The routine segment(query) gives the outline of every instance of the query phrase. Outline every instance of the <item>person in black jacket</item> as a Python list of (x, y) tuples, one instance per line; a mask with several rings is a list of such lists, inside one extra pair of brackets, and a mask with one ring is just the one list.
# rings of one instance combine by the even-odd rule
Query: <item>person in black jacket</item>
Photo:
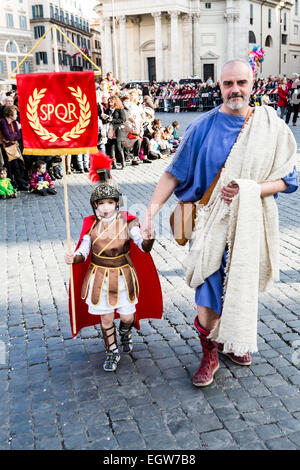
[(117, 96), (111, 96), (108, 101), (108, 107), (101, 116), (102, 121), (109, 124), (108, 129), (107, 141), (106, 148), (106, 153), (112, 158), (116, 157), (116, 161), (121, 164), (122, 170), (125, 166), (125, 162), (124, 151), (122, 145), (122, 133), (121, 131), (124, 125), (126, 118), (126, 114), (121, 101)]

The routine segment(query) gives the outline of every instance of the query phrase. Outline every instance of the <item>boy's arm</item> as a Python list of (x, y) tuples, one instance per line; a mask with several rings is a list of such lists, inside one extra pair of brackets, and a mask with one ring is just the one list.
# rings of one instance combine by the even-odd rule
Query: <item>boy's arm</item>
[(33, 189), (38, 189), (38, 186), (36, 180), (36, 175), (37, 174), (33, 173), (30, 180), (30, 187), (35, 188)]
[(54, 188), (54, 185), (50, 176), (48, 172), (46, 172), (44, 176), (44, 179), (49, 183), (49, 187), (52, 188)]
[(141, 251), (146, 252), (150, 252), (153, 246), (155, 239), (155, 233), (151, 234), (151, 238), (144, 238), (142, 234), (139, 226), (135, 223), (136, 224), (131, 224), (131, 228), (130, 226), (129, 229), (130, 236), (134, 243), (139, 247)]
[(80, 245), (73, 255), (73, 253), (66, 253), (65, 258), (65, 262), (68, 264), (77, 264), (85, 261), (87, 258), (89, 254), (91, 247), (91, 239), (90, 235), (85, 235), (81, 241)]

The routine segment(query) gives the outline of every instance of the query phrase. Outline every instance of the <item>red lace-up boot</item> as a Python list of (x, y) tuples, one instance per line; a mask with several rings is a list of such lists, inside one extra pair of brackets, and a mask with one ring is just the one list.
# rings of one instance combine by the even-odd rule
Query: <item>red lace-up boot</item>
[(210, 385), (213, 381), (214, 375), (219, 367), (219, 361), (218, 354), (217, 343), (207, 338), (210, 332), (201, 327), (198, 320), (198, 317), (196, 316), (194, 324), (200, 334), (200, 342), (202, 346), (203, 351), (203, 355), (202, 360), (198, 369), (193, 377), (193, 383), (195, 386), (202, 387)]

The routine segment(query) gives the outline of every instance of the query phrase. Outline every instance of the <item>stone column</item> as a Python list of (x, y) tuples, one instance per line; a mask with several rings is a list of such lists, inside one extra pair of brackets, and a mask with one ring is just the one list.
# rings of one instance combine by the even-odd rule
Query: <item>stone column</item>
[(171, 65), (172, 75), (170, 78), (176, 81), (178, 81), (179, 77), (178, 67), (179, 61), (179, 51), (178, 28), (178, 18), (179, 12), (175, 10), (174, 11), (170, 11), (169, 14), (171, 18)]
[(193, 50), (194, 58), (193, 56), (194, 68), (194, 74), (199, 76), (199, 77), (203, 79), (203, 71), (201, 65), (201, 61), (200, 57), (201, 51), (201, 35), (200, 33), (201, 29), (200, 22), (201, 16), (200, 12), (196, 12), (198, 13), (193, 13), (194, 26), (193, 31)]
[(163, 62), (163, 57), (162, 36), (162, 29), (161, 16), (161, 12), (156, 12), (151, 14), (154, 18), (155, 22), (155, 49), (156, 61), (155, 59), (156, 67), (156, 81), (163, 81), (164, 77)]
[(119, 26), (120, 30), (120, 72), (121, 72), (120, 76), (120, 80), (124, 82), (127, 82), (128, 78), (128, 59), (127, 42), (126, 21), (126, 15), (118, 17)]
[(100, 25), (99, 29), (100, 31), (101, 49), (101, 63), (102, 77), (103, 77), (105, 72), (107, 69), (106, 63), (105, 42), (104, 25), (104, 21), (103, 16), (100, 16)]
[(141, 70), (141, 66), (140, 37), (140, 30), (141, 16), (132, 16), (134, 17), (130, 17), (130, 19), (133, 25), (135, 25), (135, 39), (134, 37), (135, 52), (131, 58), (130, 59), (131, 67), (131, 71), (133, 67), (134, 73), (134, 79), (141, 79), (142, 74)]
[[(240, 43), (240, 39), (245, 35), (245, 31), (240, 37), (241, 30), (239, 32), (237, 23), (239, 22), (240, 15), (238, 11), (233, 7), (233, 0), (227, 0), (226, 5), (226, 9), (224, 15), (225, 20), (227, 27), (227, 31), (226, 35), (227, 41), (224, 45), (225, 47), (225, 52), (224, 57), (228, 60), (239, 57), (241, 55), (239, 50), (236, 49)], [(248, 37), (247, 35), (244, 37)]]
[(107, 68), (103, 73), (103, 77), (104, 75), (105, 77), (108, 72), (113, 72), (113, 47), (112, 43), (111, 24), (111, 17), (105, 17), (104, 20), (104, 39), (105, 37), (104, 45), (105, 49), (104, 53), (105, 57), (105, 63)]
[(224, 43), (226, 53), (225, 58), (226, 56), (226, 60), (230, 60), (234, 58), (234, 51), (233, 53), (234, 47), (234, 39), (233, 20), (233, 16), (232, 12), (227, 10), (224, 15), (224, 16), (226, 23), (226, 27), (227, 31), (226, 36), (227, 41)]
[(182, 39), (184, 55), (183, 56), (183, 69), (181, 73), (182, 77), (194, 74), (192, 62), (193, 46), (193, 33), (192, 35), (193, 27), (193, 17), (189, 14), (183, 15), (183, 35)]

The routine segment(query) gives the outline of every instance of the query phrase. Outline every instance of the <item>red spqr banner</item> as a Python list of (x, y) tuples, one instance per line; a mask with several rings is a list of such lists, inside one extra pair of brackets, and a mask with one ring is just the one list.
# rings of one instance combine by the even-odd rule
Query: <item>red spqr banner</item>
[(17, 74), (17, 83), (18, 101), (24, 149), (23, 153), (29, 155), (55, 155), (89, 153), (97, 153), (98, 131), (98, 118), (94, 72), (57, 72), (51, 73)]

